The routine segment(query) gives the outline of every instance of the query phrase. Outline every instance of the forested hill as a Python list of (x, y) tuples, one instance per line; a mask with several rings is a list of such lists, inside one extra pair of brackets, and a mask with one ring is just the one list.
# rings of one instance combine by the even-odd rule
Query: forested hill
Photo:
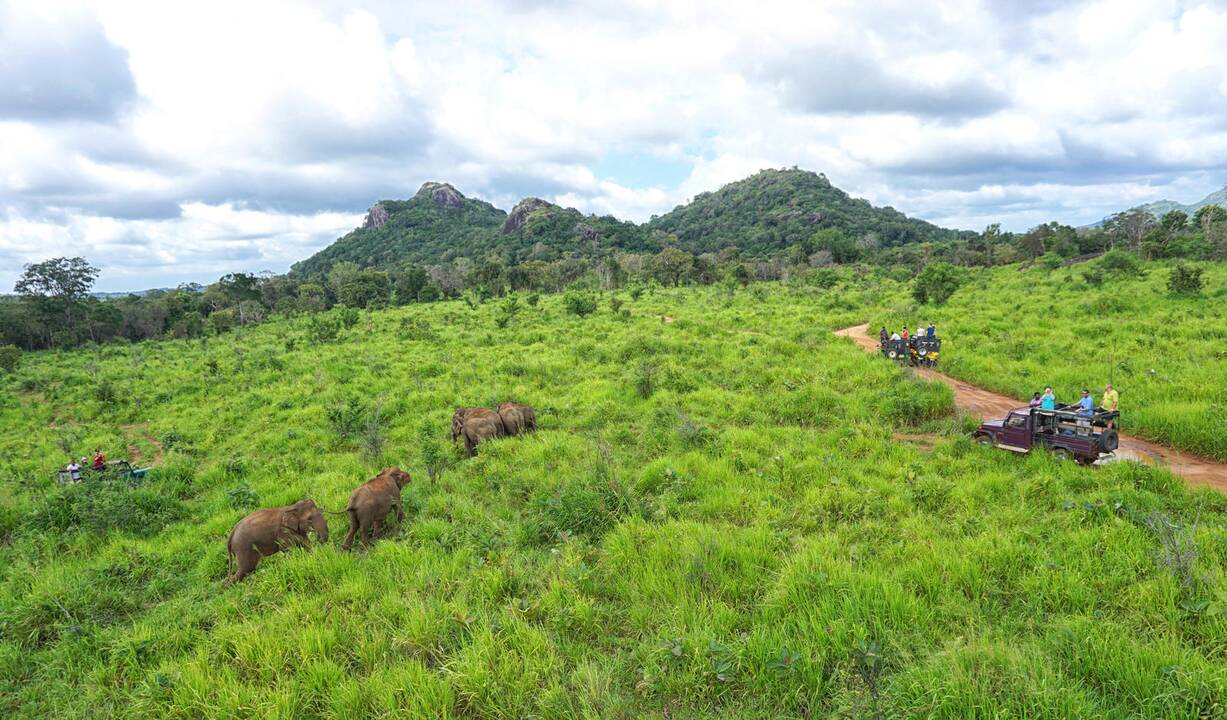
[(959, 231), (944, 229), (922, 220), (910, 218), (891, 207), (876, 208), (864, 199), (854, 198), (830, 183), (824, 175), (794, 168), (782, 170), (764, 170), (748, 178), (726, 185), (714, 192), (700, 194), (690, 202), (652, 220), (648, 226), (675, 235), (681, 247), (696, 253), (717, 251), (733, 245), (750, 255), (769, 254), (809, 240), (818, 229), (837, 228), (846, 236), (882, 247), (891, 247), (908, 243), (952, 239), (961, 236)]
[(363, 225), (313, 256), (294, 265), (292, 273), (302, 276), (322, 274), (339, 261), (351, 261), (362, 267), (390, 268), (407, 264), (432, 265), (462, 257), (477, 258), (493, 255), (512, 265), (531, 260), (554, 261), (573, 253), (589, 257), (606, 255), (612, 251), (657, 252), (670, 244), (696, 254), (736, 247), (743, 255), (761, 257), (781, 252), (793, 246), (809, 247), (817, 231), (831, 228), (866, 246), (891, 247), (908, 243), (959, 238), (961, 233), (906, 216), (890, 207), (877, 208), (838, 189), (821, 174), (795, 169), (764, 171), (705, 194), (641, 226), (608, 216), (589, 215), (536, 198), (524, 198), (508, 214), (486, 202), (466, 197), (448, 183), (427, 182), (412, 199), (401, 201), (380, 201), (370, 209)]
[(362, 267), (389, 267), (407, 263), (429, 264), (461, 255), (478, 255), (487, 249), (505, 221), (507, 214), (489, 203), (466, 197), (449, 184), (426, 182), (412, 199), (401, 201), (379, 201), (369, 210), (363, 225), (314, 255), (293, 265), (291, 273), (301, 275), (323, 274), (336, 262), (351, 261)]

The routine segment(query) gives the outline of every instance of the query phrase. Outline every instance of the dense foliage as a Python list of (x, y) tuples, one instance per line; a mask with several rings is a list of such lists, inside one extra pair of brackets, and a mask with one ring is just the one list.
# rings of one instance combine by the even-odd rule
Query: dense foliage
[[(1091, 469), (974, 446), (943, 385), (924, 383), (828, 332), (862, 320), (881, 297), (906, 302), (907, 288), (881, 274), (838, 271), (804, 282), (608, 293), (589, 315), (569, 314), (560, 295), (531, 299), (509, 314), (507, 300), (459, 302), (274, 318), (203, 341), (172, 340), (70, 353), (32, 353), (0, 386), (0, 712), (7, 717), (875, 717), (1208, 717), (1220, 712), (1227, 689), (1223, 532), (1227, 500), (1210, 491), (1190, 492), (1163, 470), (1126, 463)], [(403, 525), (394, 522), (371, 550), (339, 551), (344, 521), (334, 517), (330, 543), (265, 559), (247, 581), (226, 589), (225, 535), (250, 510), (311, 496), (330, 510), (341, 508), (353, 487), (390, 463), (412, 471)], [(1058, 337), (1012, 336), (1016, 322), (1033, 316), (1037, 333), (1052, 315), (1015, 309), (976, 336), (963, 335), (964, 296), (1029, 303), (1026, 283), (1046, 280), (1007, 267), (956, 291), (940, 318), (952, 352), (975, 346), (1023, 355)], [(470, 460), (447, 441), (455, 405), (491, 405), (507, 398), (535, 405), (541, 428), (532, 436), (496, 440)], [(69, 452), (94, 446), (159, 464), (142, 486), (88, 484), (59, 490), (52, 477)], [(312, 338), (313, 320), (338, 317), (332, 338)], [(1131, 412), (1140, 390), (1122, 379), (1122, 398)], [(1172, 373), (1171, 389), (1191, 379)]]
[(956, 239), (965, 233), (944, 229), (922, 220), (909, 218), (891, 207), (875, 208), (868, 201), (852, 197), (830, 183), (824, 175), (792, 168), (781, 170), (764, 170), (748, 178), (724, 186), (715, 192), (701, 193), (690, 202), (651, 220), (648, 226), (676, 236), (680, 247), (692, 252), (715, 252), (727, 247), (735, 247), (748, 256), (767, 256), (810, 242), (816, 230), (833, 228), (871, 248)]

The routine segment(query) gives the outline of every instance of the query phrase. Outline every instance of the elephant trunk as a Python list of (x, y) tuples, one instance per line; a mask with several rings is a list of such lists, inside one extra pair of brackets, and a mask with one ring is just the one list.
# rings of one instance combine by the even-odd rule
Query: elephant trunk
[(313, 522), (313, 528), (317, 537), (317, 540), (321, 543), (327, 543), (329, 535), (327, 521), (321, 512)]

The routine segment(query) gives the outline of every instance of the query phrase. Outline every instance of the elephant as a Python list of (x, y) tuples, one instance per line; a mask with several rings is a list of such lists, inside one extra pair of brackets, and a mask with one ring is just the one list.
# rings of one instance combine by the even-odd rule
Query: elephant
[(328, 526), (322, 510), (310, 499), (304, 499), (290, 505), (258, 510), (241, 519), (232, 529), (227, 540), (228, 555), (234, 556), (236, 563), (236, 572), (227, 579), (226, 585), (238, 582), (254, 570), (260, 558), (294, 547), (305, 547), (309, 544), (308, 531), (314, 531), (318, 542), (322, 544), (328, 541)]
[(341, 546), (348, 551), (352, 545), (355, 534), (360, 533), (362, 543), (369, 546), (371, 535), (378, 532), (385, 518), (390, 511), (395, 509), (398, 522), (403, 522), (404, 516), (401, 498), (401, 490), (412, 480), (409, 474), (396, 467), (390, 467), (384, 469), (379, 475), (354, 490), (345, 509), (350, 521), (350, 529)]
[(530, 406), (505, 401), (498, 406), (498, 413), (503, 423), (507, 435), (518, 435), (536, 429), (536, 420), (535, 411)]
[(463, 424), (466, 417), (472, 412), (483, 408), (463, 407), (457, 407), (452, 418), (452, 425), (451, 438), (454, 443), (463, 433)]
[(507, 434), (502, 420), (498, 414), (485, 408), (468, 408), (464, 414), (461, 425), (461, 433), (464, 437), (465, 447), (470, 457), (475, 456), (477, 445), (484, 441), (503, 436)]

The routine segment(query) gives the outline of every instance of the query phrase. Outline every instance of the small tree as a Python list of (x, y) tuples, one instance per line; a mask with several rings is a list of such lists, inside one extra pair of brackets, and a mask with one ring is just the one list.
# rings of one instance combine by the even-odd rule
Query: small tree
[(21, 358), (21, 351), (15, 346), (10, 345), (0, 346), (0, 370), (9, 373), (15, 372), (19, 366)]
[(1170, 273), (1167, 285), (1170, 293), (1174, 295), (1193, 296), (1199, 295), (1204, 285), (1202, 277), (1204, 271), (1203, 267), (1181, 263), (1175, 266)]
[(589, 315), (595, 312), (597, 308), (597, 298), (590, 293), (578, 291), (572, 291), (565, 294), (563, 301), (563, 305), (567, 312), (582, 317)]
[(914, 297), (919, 303), (940, 305), (945, 303), (963, 283), (965, 278), (962, 271), (949, 263), (940, 262), (927, 265), (916, 278), (914, 282), (913, 293)]

